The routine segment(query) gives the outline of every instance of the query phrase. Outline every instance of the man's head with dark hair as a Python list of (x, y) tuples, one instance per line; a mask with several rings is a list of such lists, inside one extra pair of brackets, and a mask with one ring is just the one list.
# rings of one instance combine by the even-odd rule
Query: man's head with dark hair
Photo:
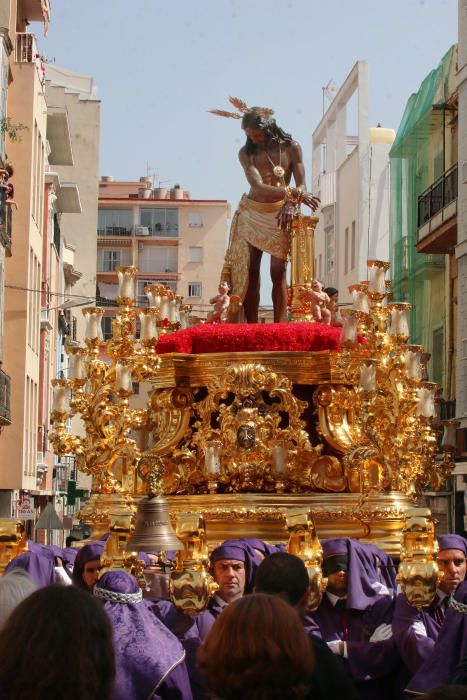
[(265, 142), (271, 141), (282, 144), (290, 144), (293, 140), (291, 135), (287, 133), (277, 125), (275, 120), (272, 117), (263, 115), (260, 109), (253, 107), (252, 110), (244, 114), (241, 124), (242, 128), (247, 134), (247, 139), (245, 147), (247, 153), (256, 153), (258, 144), (262, 143), (258, 137), (262, 136)]
[(309, 577), (305, 566), (302, 560), (295, 556), (284, 552), (272, 554), (264, 559), (261, 563), (256, 574), (255, 587), (256, 592), (266, 593), (273, 595), (279, 595), (293, 606), (299, 605), (307, 592), (309, 587)]

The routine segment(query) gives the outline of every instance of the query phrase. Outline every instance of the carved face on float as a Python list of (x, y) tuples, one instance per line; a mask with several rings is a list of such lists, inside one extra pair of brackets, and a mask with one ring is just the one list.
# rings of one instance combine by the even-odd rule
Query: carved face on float
[(248, 424), (243, 424), (238, 427), (237, 434), (237, 442), (239, 446), (244, 449), (251, 449), (254, 447), (256, 440), (256, 433), (254, 425)]

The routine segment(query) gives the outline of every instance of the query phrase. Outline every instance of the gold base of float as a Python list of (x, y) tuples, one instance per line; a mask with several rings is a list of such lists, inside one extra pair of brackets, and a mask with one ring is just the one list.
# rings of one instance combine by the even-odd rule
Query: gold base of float
[(293, 509), (310, 509), (313, 514), (317, 532), (320, 539), (335, 537), (349, 537), (373, 544), (394, 556), (399, 557), (402, 531), (404, 526), (404, 515), (407, 509), (413, 506), (413, 501), (400, 493), (370, 494), (363, 500), (361, 494), (342, 493), (337, 495), (333, 494), (312, 493), (308, 494), (222, 494), (167, 497), (174, 524), (178, 513), (199, 512), (204, 519), (208, 544), (210, 549), (225, 540), (246, 537), (255, 537), (274, 544), (287, 542), (289, 538), (286, 519), (288, 512)]

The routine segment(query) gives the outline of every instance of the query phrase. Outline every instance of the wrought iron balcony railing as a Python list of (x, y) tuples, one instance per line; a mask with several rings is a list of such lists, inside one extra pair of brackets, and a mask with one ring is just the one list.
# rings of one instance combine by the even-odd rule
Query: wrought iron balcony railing
[(426, 190), (418, 197), (418, 228), (422, 226), (445, 207), (457, 198), (458, 192), (458, 183), (457, 179), (458, 173), (458, 167), (456, 163), (440, 177)]
[(11, 424), (11, 411), (10, 406), (11, 384), (11, 378), (2, 370), (0, 370), (0, 426), (6, 426)]

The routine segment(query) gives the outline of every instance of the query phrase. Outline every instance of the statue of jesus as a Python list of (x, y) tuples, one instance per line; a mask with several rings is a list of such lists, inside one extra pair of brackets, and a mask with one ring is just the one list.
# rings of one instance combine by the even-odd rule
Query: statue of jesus
[[(230, 97), (231, 102), (241, 114), (212, 110), (217, 115), (241, 118), (241, 125), (247, 137), (245, 145), (240, 149), (239, 159), (250, 187), (248, 194), (243, 195), (232, 221), (229, 245), (221, 278), (230, 281), (232, 294), (240, 298), (240, 303), (232, 303), (229, 308), (229, 322), (238, 320), (241, 302), (247, 323), (257, 323), (260, 297), (260, 265), (263, 252), (271, 254), (272, 297), (275, 322), (286, 321), (287, 296), (286, 273), (292, 223), (302, 203), (315, 211), (319, 204), (319, 199), (306, 191), (304, 167), (300, 145), (278, 126), (272, 116), (272, 110), (258, 107), (250, 108), (240, 100)], [(289, 186), (293, 176), (295, 187)]]

